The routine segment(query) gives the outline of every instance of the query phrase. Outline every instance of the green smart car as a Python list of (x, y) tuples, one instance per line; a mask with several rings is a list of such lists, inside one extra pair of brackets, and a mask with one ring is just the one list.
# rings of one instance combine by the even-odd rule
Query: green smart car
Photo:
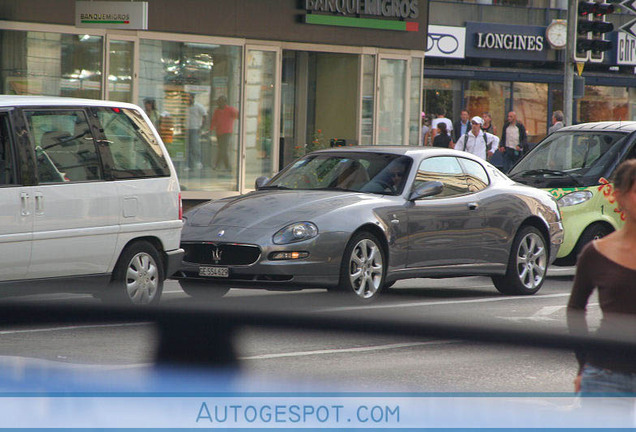
[(564, 240), (557, 255), (556, 265), (574, 265), (579, 253), (585, 244), (594, 239), (602, 237), (621, 227), (624, 222), (624, 216), (618, 208), (612, 194), (613, 186), (611, 179), (614, 171), (622, 161), (636, 157), (636, 121), (630, 122), (606, 122), (588, 123), (565, 127), (547, 137), (536, 146), (508, 172), (509, 177), (518, 182), (547, 190), (557, 199), (562, 216), (564, 228)]

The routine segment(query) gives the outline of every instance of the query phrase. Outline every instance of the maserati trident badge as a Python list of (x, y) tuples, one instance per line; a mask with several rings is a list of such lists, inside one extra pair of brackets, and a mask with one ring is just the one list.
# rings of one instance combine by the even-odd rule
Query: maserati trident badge
[(222, 256), (222, 252), (219, 248), (218, 246), (213, 250), (212, 251), (212, 259), (216, 265), (217, 264), (220, 262)]

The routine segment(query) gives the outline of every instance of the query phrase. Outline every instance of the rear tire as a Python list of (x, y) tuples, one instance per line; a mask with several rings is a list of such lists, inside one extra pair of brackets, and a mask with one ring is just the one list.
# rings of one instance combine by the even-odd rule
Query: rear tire
[(377, 298), (383, 288), (386, 271), (385, 263), (387, 262), (384, 251), (379, 240), (372, 234), (368, 232), (359, 232), (353, 236), (347, 245), (344, 252), (340, 272), (340, 280), (339, 287), (341, 291), (361, 302), (371, 302)]
[(548, 265), (548, 251), (545, 237), (537, 228), (530, 226), (524, 226), (518, 231), (513, 242), (506, 273), (504, 276), (493, 276), (492, 280), (497, 290), (503, 294), (510, 295), (532, 295), (539, 291), (545, 279)]
[(191, 297), (199, 300), (208, 301), (218, 299), (224, 296), (231, 288), (225, 287), (221, 287), (201, 281), (187, 280), (182, 279), (178, 281), (183, 291)]
[(138, 241), (125, 248), (116, 264), (109, 289), (100, 297), (105, 301), (140, 306), (150, 306), (158, 304), (162, 293), (165, 276), (164, 265), (156, 248), (150, 243), (146, 241)]

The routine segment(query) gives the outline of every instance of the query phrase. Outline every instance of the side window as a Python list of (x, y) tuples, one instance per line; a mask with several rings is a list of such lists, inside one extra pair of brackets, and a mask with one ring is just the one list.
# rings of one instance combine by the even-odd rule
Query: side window
[(36, 158), (38, 179), (39, 183), (77, 182), (101, 180), (103, 176), (100, 159), (84, 111), (75, 109), (57, 109), (51, 110), (25, 111), (25, 116), (31, 136)]
[(12, 140), (10, 135), (11, 131), (8, 114), (4, 113), (0, 113), (0, 187), (8, 185), (15, 185), (15, 175), (13, 165), (13, 161), (11, 144)]
[(485, 170), (481, 164), (472, 160), (461, 158), (459, 158), (460, 163), (465, 171), (468, 188), (470, 192), (477, 192), (482, 190), (486, 188), (489, 184), (489, 178)]
[(140, 114), (134, 110), (104, 107), (98, 109), (98, 117), (103, 129), (108, 149), (112, 158), (112, 174), (114, 178), (119, 179), (166, 176), (170, 175), (167, 159), (153, 133)]
[(441, 181), (444, 187), (441, 194), (437, 195), (432, 198), (448, 197), (466, 194), (470, 191), (466, 182), (464, 173), (458, 161), (455, 157), (434, 157), (423, 160), (420, 164), (413, 187), (417, 187), (423, 183), (429, 181)]

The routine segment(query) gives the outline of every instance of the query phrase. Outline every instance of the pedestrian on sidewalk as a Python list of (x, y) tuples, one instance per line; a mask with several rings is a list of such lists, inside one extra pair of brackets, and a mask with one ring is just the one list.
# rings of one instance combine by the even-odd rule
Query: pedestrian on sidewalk
[[(578, 259), (574, 282), (567, 308), (567, 321), (570, 331), (574, 334), (586, 335), (589, 331), (586, 316), (586, 309), (591, 296), (596, 289), (603, 317), (597, 335), (602, 336), (616, 336), (633, 333), (636, 314), (636, 227), (636, 160), (632, 159), (622, 163), (615, 172), (613, 196), (616, 200), (625, 218), (624, 227), (602, 238), (591, 241), (582, 251)], [(636, 357), (633, 352), (611, 352), (607, 350), (597, 350), (591, 351), (579, 350), (576, 354), (579, 365), (577, 376), (575, 380), (575, 391), (584, 393), (610, 392), (636, 393)], [(633, 401), (629, 404), (633, 413)]]

